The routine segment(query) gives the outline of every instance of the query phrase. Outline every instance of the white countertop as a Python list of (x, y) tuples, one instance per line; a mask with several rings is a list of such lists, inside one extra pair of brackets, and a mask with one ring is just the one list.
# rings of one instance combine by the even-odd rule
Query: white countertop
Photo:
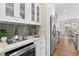
[(6, 44), (8, 43), (2, 42), (0, 44), (0, 54), (3, 53), (7, 52), (20, 47), (30, 43), (42, 38), (44, 37), (32, 38), (34, 37), (29, 37), (28, 40), (26, 40), (19, 42), (11, 44)]

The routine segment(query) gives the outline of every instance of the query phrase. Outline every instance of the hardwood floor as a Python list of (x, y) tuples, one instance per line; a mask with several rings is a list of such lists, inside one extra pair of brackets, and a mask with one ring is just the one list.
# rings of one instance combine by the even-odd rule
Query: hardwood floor
[(74, 42), (72, 39), (73, 38), (67, 37), (69, 36), (65, 36), (61, 38), (56, 49), (53, 51), (51, 55), (56, 56), (78, 56), (79, 55), (79, 51), (76, 50)]
[(77, 52), (77, 53), (79, 57), (79, 49)]

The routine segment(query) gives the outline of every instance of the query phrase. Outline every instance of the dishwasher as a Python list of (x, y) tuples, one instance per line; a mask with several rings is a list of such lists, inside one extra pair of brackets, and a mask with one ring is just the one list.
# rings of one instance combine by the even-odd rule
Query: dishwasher
[(35, 50), (36, 52), (35, 48), (35, 44), (34, 43), (30, 43), (26, 45), (13, 50), (9, 51), (5, 53), (5, 56), (35, 56), (36, 54)]

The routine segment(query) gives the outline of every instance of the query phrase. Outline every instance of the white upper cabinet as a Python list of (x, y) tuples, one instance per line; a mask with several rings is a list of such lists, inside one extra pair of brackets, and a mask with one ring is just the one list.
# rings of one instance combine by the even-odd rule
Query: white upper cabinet
[(19, 13), (18, 9), (19, 11), (18, 7), (19, 9), (19, 4), (17, 3), (18, 4), (14, 3), (0, 3), (0, 21), (11, 22), (16, 22), (20, 21), (16, 19), (19, 19), (19, 14), (17, 13)]
[(41, 25), (39, 24), (40, 20), (38, 19), (40, 19), (39, 15), (40, 17), (39, 13), (40, 15), (39, 9), (40, 11), (39, 4), (29, 3), (0, 3), (0, 21), (14, 22), (19, 23), (30, 24), (37, 25)]
[(40, 6), (37, 2), (35, 5), (35, 22), (38, 24), (40, 24)]
[(15, 4), (14, 13), (14, 17), (19, 19), (20, 17), (19, 12), (20, 14), (20, 7), (19, 3), (15, 3), (14, 6)]
[(6, 17), (7, 16), (14, 17), (14, 3), (6, 3), (5, 8)]
[(35, 4), (33, 2), (31, 5), (31, 21), (34, 21), (35, 23)]
[(26, 20), (30, 23), (28, 24), (40, 25), (40, 20), (38, 19), (40, 19), (39, 15), (40, 17), (39, 13), (40, 15), (39, 8), (40, 10), (39, 4), (33, 3), (28, 3), (26, 9), (27, 7), (26, 18), (29, 20)]
[(35, 17), (35, 4), (33, 3), (29, 3), (28, 7), (26, 8), (30, 9), (28, 11), (28, 15), (27, 13), (29, 24), (36, 24), (36, 23), (35, 19), (36, 21)]
[(20, 3), (20, 15), (21, 19), (25, 19), (25, 3)]
[(40, 22), (40, 5), (38, 4), (36, 4), (36, 22)]

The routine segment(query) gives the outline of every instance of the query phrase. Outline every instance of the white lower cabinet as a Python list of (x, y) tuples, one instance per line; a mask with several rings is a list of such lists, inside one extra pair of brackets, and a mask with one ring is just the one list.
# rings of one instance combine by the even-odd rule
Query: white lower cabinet
[(46, 51), (45, 42), (45, 38), (41, 39), (39, 39), (34, 42), (36, 46), (36, 56), (45, 56), (46, 55)]

